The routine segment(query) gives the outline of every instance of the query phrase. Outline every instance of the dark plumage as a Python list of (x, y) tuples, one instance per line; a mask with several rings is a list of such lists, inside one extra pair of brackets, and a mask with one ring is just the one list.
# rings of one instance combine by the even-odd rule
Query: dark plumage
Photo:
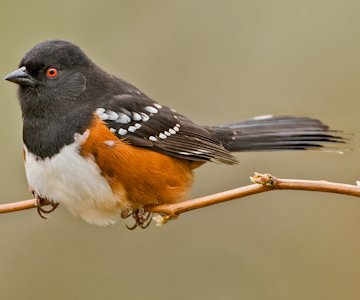
[[(20, 83), (19, 95), (24, 121), (24, 142), (31, 152), (42, 158), (54, 156), (63, 146), (72, 143), (74, 133), (83, 131), (89, 126), (94, 112), (99, 107), (115, 112), (124, 110), (128, 112), (147, 113), (144, 109), (147, 105), (152, 106), (155, 102), (129, 83), (108, 74), (93, 63), (77, 46), (65, 41), (54, 40), (40, 43), (29, 51), (21, 61), (19, 67), (26, 67), (27, 79)], [(172, 156), (189, 160), (205, 161), (212, 160), (232, 164), (238, 161), (229, 153), (239, 151), (292, 150), (319, 149), (325, 144), (343, 142), (342, 138), (327, 129), (329, 128), (317, 120), (307, 118), (285, 117), (274, 117), (255, 119), (227, 125), (207, 127), (197, 125), (184, 116), (162, 106), (158, 113), (153, 115), (148, 122), (141, 122), (142, 128), (119, 137), (124, 138), (135, 146), (143, 147)], [(180, 132), (165, 139), (149, 140), (149, 136), (156, 136), (161, 132), (166, 131), (177, 124), (181, 126)], [(54, 80), (47, 78), (44, 71), (51, 66), (59, 69), (59, 76)], [(104, 120), (109, 127), (117, 131), (125, 125), (112, 120)], [(137, 120), (132, 120), (127, 126), (135, 124)]]

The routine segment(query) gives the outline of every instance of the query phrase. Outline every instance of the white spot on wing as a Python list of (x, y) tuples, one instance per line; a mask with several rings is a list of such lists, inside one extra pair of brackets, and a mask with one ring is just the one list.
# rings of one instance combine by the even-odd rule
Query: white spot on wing
[(147, 122), (150, 118), (148, 115), (142, 112), (141, 114), (142, 118), (142, 121)]
[(169, 131), (170, 133), (174, 135), (175, 133), (176, 135), (176, 131), (174, 129), (170, 128)]
[(150, 136), (149, 139), (150, 140), (155, 142), (158, 141), (156, 137), (154, 136)]
[(127, 134), (127, 130), (122, 128), (120, 128), (118, 132), (119, 134), (119, 135), (123, 136), (123, 135)]
[(108, 129), (113, 133), (117, 132), (116, 131), (116, 129), (112, 128)]
[(99, 118), (102, 120), (106, 120), (110, 117), (105, 113), (103, 113), (99, 115)]
[(139, 113), (133, 112), (132, 114), (132, 118), (134, 121), (138, 121), (142, 120), (142, 118)]
[(145, 109), (147, 112), (155, 114), (156, 113), (158, 113), (158, 111), (155, 107), (151, 106), (146, 106)]
[(128, 129), (129, 132), (134, 132), (138, 129), (134, 126), (129, 126)]
[(179, 154), (184, 155), (191, 155), (191, 153), (187, 152), (178, 152)]
[(164, 139), (168, 138), (167, 137), (165, 134), (161, 133), (159, 134), (159, 138)]
[(137, 128), (135, 129), (139, 129), (143, 126), (141, 124), (137, 123), (136, 123), (133, 125)]
[(171, 134), (170, 132), (166, 131), (164, 131), (164, 134), (168, 136), (172, 135)]
[(156, 103), (153, 104), (156, 108), (161, 109), (162, 107), (160, 104)]
[(113, 111), (109, 110), (107, 110), (106, 113), (108, 115), (108, 119), (111, 120), (116, 120), (118, 118), (118, 114)]
[(123, 113), (119, 113), (118, 116), (118, 117), (115, 121), (115, 122), (125, 124), (130, 123), (131, 121), (130, 117)]
[(105, 112), (105, 109), (103, 108), (97, 108), (95, 112), (97, 115), (100, 115)]

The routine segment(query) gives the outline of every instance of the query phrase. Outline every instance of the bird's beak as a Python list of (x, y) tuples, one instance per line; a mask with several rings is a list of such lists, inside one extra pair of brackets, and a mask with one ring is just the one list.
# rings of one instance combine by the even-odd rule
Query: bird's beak
[(25, 66), (22, 67), (8, 74), (4, 79), (14, 83), (18, 84), (22, 86), (29, 85), (33, 85), (35, 82), (34, 78), (28, 73)]

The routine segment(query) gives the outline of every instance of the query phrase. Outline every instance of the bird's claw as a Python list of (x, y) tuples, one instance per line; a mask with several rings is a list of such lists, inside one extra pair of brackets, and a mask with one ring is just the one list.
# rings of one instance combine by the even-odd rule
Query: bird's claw
[(143, 229), (147, 228), (151, 223), (153, 214), (150, 212), (145, 212), (144, 208), (140, 208), (142, 209), (135, 209), (134, 211), (130, 212), (123, 212), (125, 213), (120, 216), (125, 219), (131, 216), (132, 216), (135, 221), (135, 223), (134, 224), (130, 226), (126, 224), (126, 228), (130, 230), (134, 230), (135, 228), (139, 227)]
[[(59, 203), (56, 203), (42, 198), (38, 196), (36, 196), (36, 203), (37, 211), (40, 217), (44, 219), (48, 219), (48, 214), (52, 212), (58, 207)], [(51, 207), (50, 209), (45, 209), (41, 206), (48, 204), (52, 206)]]

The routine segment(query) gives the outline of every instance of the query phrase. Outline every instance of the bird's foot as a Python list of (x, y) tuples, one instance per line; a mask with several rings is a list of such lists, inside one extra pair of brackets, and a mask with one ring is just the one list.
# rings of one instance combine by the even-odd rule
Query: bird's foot
[[(49, 214), (55, 210), (58, 207), (59, 203), (56, 203), (52, 201), (50, 201), (44, 198), (38, 197), (40, 196), (35, 196), (36, 198), (36, 203), (37, 211), (40, 217), (44, 219), (47, 219)], [(51, 205), (51, 208), (49, 209), (45, 209), (42, 207), (46, 205)]]
[(123, 211), (121, 215), (122, 218), (125, 219), (131, 216), (132, 216), (135, 221), (135, 222), (132, 226), (126, 225), (126, 226), (129, 230), (133, 230), (138, 227), (139, 227), (143, 229), (147, 228), (151, 223), (153, 214), (149, 212), (145, 212), (144, 208), (139, 208), (141, 209), (136, 209), (132, 211)]

